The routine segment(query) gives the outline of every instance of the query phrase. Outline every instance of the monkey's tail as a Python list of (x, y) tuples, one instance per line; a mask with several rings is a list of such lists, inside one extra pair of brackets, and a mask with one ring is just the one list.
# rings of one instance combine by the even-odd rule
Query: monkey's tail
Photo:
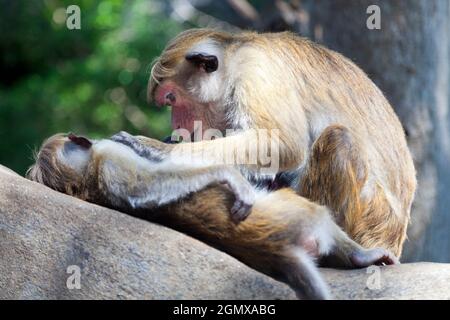
[(303, 249), (299, 248), (290, 249), (288, 262), (287, 260), (284, 266), (284, 274), (285, 280), (294, 291), (299, 299), (304, 300), (325, 300), (332, 299), (327, 285), (320, 274), (318, 269), (313, 260)]

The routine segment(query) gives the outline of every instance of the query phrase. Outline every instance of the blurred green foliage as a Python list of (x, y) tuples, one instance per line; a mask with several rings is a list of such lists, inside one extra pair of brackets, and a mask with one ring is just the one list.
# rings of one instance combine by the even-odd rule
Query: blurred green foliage
[[(37, 148), (46, 137), (58, 132), (74, 132), (94, 137), (106, 137), (120, 130), (160, 138), (169, 133), (170, 117), (167, 110), (149, 106), (146, 101), (146, 89), (151, 63), (164, 47), (167, 41), (181, 30), (181, 25), (165, 17), (158, 10), (159, 3), (147, 0), (127, 1), (114, 0), (104, 1), (81, 0), (76, 2), (55, 0), (41, 1), (15, 0), (0, 0), (0, 27), (2, 31), (0, 45), (0, 163), (22, 174), (32, 162), (32, 150)], [(69, 30), (66, 26), (66, 7), (75, 3), (81, 8), (81, 30)]]

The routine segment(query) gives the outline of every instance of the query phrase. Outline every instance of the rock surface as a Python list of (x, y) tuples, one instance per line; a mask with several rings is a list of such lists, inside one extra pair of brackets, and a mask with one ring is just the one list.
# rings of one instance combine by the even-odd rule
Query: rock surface
[[(36, 183), (28, 181), (6, 168), (0, 166), (0, 299), (294, 299), (296, 295), (286, 286), (249, 268), (233, 258), (194, 239), (165, 227), (131, 217), (119, 212), (90, 204), (57, 192)], [(321, 269), (336, 299), (450, 299), (450, 264), (416, 263), (365, 270), (341, 270)], [(80, 289), (68, 289), (67, 283), (72, 284), (76, 274), (70, 266), (80, 267)]]

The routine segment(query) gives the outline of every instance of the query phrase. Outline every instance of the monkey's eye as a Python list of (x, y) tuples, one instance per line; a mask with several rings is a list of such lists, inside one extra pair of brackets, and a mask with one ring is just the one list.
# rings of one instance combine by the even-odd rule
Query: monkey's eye
[(216, 56), (214, 55), (206, 55), (201, 53), (195, 52), (191, 53), (188, 53), (185, 57), (185, 59), (193, 64), (198, 67), (203, 69), (205, 72), (210, 73), (216, 71), (218, 68), (218, 60)]

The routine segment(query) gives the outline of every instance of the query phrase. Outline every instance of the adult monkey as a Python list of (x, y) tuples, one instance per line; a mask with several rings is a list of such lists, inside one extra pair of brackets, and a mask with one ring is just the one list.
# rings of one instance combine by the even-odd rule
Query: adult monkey
[[(191, 152), (206, 155), (209, 163), (223, 163), (222, 152), (225, 148), (237, 156), (243, 144), (255, 148), (262, 143), (252, 129), (277, 129), (279, 134), (279, 170), (286, 172), (285, 176), (296, 176), (289, 184), (303, 196), (331, 208), (337, 221), (351, 237), (365, 247), (385, 247), (400, 257), (416, 186), (415, 170), (402, 127), (391, 106), (376, 85), (353, 63), (339, 54), (291, 33), (269, 33), (261, 34), (249, 32), (234, 34), (207, 29), (193, 29), (181, 33), (169, 43), (153, 67), (148, 89), (149, 97), (161, 105), (172, 105), (172, 129), (184, 128), (193, 133), (195, 120), (201, 121), (203, 131), (209, 128), (224, 129), (240, 129), (241, 133), (220, 139), (175, 145), (170, 152), (179, 153)], [(256, 172), (262, 164), (244, 166), (250, 172)]]

